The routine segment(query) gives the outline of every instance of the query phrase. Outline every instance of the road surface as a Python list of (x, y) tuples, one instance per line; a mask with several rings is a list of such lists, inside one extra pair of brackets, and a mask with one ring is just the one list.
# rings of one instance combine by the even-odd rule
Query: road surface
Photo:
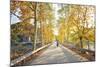
[(65, 63), (70, 63), (77, 62), (86, 61), (88, 60), (78, 55), (74, 52), (73, 52), (67, 48), (63, 47), (65, 46), (59, 45), (58, 47), (54, 44), (53, 44), (50, 46), (41, 54), (35, 59), (34, 59), (26, 64), (27, 65), (36, 65), (40, 64), (38, 65), (43, 64), (52, 64)]

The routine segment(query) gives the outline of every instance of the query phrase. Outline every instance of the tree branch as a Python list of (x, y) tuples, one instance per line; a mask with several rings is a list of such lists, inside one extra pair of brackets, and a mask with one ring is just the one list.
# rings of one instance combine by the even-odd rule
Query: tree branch
[(11, 11), (10, 12), (10, 13), (17, 17), (19, 20), (20, 18), (21, 17), (17, 15)]

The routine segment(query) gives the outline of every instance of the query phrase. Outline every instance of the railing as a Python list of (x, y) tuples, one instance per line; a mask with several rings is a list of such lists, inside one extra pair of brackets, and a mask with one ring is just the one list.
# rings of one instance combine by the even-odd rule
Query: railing
[(11, 61), (11, 66), (15, 66), (19, 64), (19, 63), (22, 64), (25, 62), (25, 58), (26, 59), (38, 52), (43, 49), (49, 46), (51, 44), (47, 44), (49, 45), (46, 45), (42, 47), (28, 53), (16, 59)]

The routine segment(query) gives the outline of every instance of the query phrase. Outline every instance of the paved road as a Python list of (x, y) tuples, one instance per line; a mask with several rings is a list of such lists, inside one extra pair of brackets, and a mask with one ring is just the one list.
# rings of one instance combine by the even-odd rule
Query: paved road
[(52, 44), (49, 48), (48, 46), (48, 49), (47, 49), (39, 56), (35, 59), (28, 63), (27, 65), (31, 65), (44, 64), (48, 64), (61, 63), (65, 63), (76, 62), (83, 61), (87, 61), (84, 57), (82, 60), (82, 57), (78, 56), (80, 55), (75, 54), (71, 51), (63, 46), (60, 45), (58, 48), (57, 46), (53, 44), (53, 46)]

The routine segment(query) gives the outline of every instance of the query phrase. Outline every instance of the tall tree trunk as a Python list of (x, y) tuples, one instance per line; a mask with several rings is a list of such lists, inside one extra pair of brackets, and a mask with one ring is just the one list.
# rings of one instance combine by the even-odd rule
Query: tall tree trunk
[(35, 8), (34, 15), (35, 13), (34, 22), (34, 32), (35, 30), (34, 37), (34, 44), (33, 49), (36, 50), (36, 46), (37, 36), (37, 3), (35, 4)]
[(43, 26), (41, 21), (40, 19), (40, 24), (41, 36), (41, 43), (43, 46), (43, 27), (42, 29)]

